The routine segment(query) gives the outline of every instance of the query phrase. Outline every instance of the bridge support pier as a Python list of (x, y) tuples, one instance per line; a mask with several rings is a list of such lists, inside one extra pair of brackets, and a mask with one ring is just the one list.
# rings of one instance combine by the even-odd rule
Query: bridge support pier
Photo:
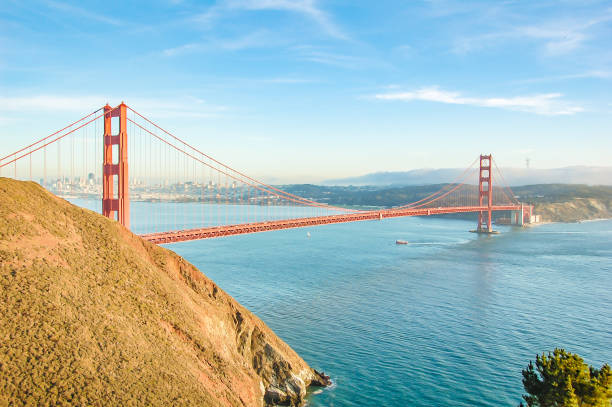
[(473, 232), (480, 233), (491, 234), (496, 233), (492, 228), (492, 208), (493, 204), (492, 173), (492, 155), (480, 155), (479, 186), (479, 207), (487, 206), (487, 211), (482, 210), (479, 212), (477, 229)]
[(521, 203), (521, 207), (520, 210), (515, 211), (511, 211), (511, 225), (523, 226), (525, 222), (525, 209), (523, 205)]
[[(124, 226), (129, 229), (130, 225), (128, 169), (127, 145), (127, 107), (123, 102), (118, 107), (113, 108), (107, 104), (104, 108), (104, 137), (103, 160), (103, 188), (102, 211), (103, 215), (109, 218), (116, 220)], [(119, 135), (112, 135), (112, 117), (118, 117), (119, 125), (118, 127)], [(117, 145), (117, 162), (115, 162), (113, 155), (113, 147)], [(115, 176), (117, 179), (117, 196), (114, 192)]]

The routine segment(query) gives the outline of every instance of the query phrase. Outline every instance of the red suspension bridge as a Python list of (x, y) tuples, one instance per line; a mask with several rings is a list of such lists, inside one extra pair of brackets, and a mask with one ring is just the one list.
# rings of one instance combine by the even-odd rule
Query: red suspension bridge
[(85, 205), (101, 198), (100, 209), (103, 215), (116, 220), (129, 229), (133, 220), (132, 230), (151, 242), (166, 243), (310, 226), (410, 216), (422, 216), (469, 212), (478, 213), (477, 232), (492, 233), (492, 214), (496, 211), (511, 211), (512, 223), (521, 224), (530, 220), (532, 207), (519, 202), (505, 182), (491, 155), (481, 155), (454, 181), (414, 202), (388, 209), (364, 210), (335, 206), (301, 197), (255, 179), (218, 161), (177, 137), (137, 111), (123, 103), (115, 107), (107, 105), (85, 116), (63, 128), (9, 155), (0, 158), (0, 175), (25, 180), (35, 180), (55, 194)]

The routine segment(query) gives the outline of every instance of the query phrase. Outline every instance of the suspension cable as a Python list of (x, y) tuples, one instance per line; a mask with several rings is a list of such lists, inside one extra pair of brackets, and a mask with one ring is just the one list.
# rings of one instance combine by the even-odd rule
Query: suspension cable
[[(464, 179), (468, 171), (472, 169), (472, 168), (478, 160), (477, 157), (470, 165), (470, 166), (448, 184), (439, 190), (422, 199), (408, 204), (393, 208), (391, 209), (401, 209), (408, 208), (434, 197), (436, 195), (443, 192), (447, 188), (451, 187), (455, 184)], [(418, 205), (421, 206), (423, 205)]]
[[(212, 161), (231, 171), (253, 182), (263, 186), (267, 189), (275, 191), (283, 195), (291, 197), (304, 202), (305, 204), (310, 203), (312, 204), (321, 205), (320, 203), (290, 193), (279, 189), (273, 186), (266, 184), (247, 175), (225, 164), (224, 164), (187, 143), (161, 127), (133, 109), (129, 105), (127, 107), (143, 119), (176, 140)], [(350, 210), (346, 208), (334, 207), (327, 205), (325, 205), (331, 209), (354, 212), (366, 212), (368, 211), (354, 210)]]

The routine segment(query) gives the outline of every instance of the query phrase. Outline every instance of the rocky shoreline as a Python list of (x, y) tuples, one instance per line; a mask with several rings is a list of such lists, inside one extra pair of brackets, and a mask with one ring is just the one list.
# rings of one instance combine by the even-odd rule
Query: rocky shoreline
[(313, 369), (314, 377), (312, 377), (308, 386), (305, 383), (301, 378), (293, 374), (281, 384), (269, 385), (265, 392), (264, 400), (267, 406), (283, 405), (299, 406), (304, 403), (307, 392), (307, 387), (325, 387), (330, 386), (332, 382), (329, 376), (325, 375), (323, 372), (319, 372), (315, 369)]

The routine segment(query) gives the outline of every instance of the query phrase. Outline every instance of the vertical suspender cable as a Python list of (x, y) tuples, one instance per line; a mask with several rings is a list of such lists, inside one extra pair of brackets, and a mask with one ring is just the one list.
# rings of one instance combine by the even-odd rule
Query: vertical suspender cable
[(70, 136), (71, 142), (71, 172), (70, 176), (71, 178), (69, 183), (70, 187), (70, 192), (73, 193), (74, 181), (74, 148), (76, 133)]
[(58, 191), (61, 191), (61, 185), (59, 179), (61, 172), (61, 141), (60, 139), (57, 143), (58, 162), (57, 164), (58, 170), (57, 174), (58, 178), (58, 180), (56, 184)]

